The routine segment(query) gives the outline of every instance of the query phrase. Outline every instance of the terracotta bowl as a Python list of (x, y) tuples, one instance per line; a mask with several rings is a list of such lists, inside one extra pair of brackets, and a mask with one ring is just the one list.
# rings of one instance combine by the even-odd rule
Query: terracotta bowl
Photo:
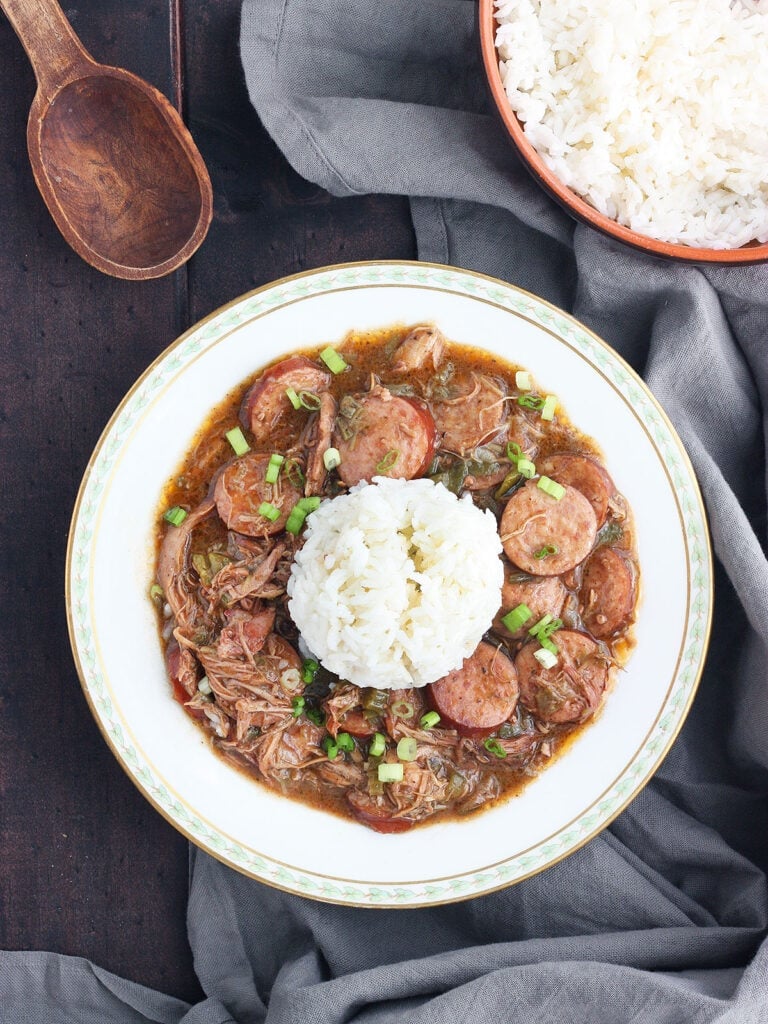
[(661, 241), (631, 230), (602, 214), (560, 181), (527, 139), (522, 126), (509, 103), (503, 86), (499, 69), (499, 58), (495, 44), (496, 27), (493, 0), (479, 0), (479, 24), (482, 55), (491, 94), (506, 131), (528, 170), (541, 186), (576, 219), (624, 243), (647, 253), (671, 259), (695, 263), (706, 263), (727, 265), (760, 263), (768, 260), (768, 244), (751, 243), (735, 249), (721, 249), (701, 248)]

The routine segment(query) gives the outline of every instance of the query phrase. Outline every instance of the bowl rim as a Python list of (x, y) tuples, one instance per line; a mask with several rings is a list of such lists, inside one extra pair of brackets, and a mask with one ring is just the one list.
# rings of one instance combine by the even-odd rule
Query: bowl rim
[(563, 183), (547, 165), (528, 139), (506, 96), (499, 69), (499, 59), (495, 43), (496, 30), (494, 0), (479, 0), (478, 11), (480, 45), (486, 80), (496, 109), (525, 167), (539, 185), (575, 219), (637, 250), (665, 259), (694, 264), (744, 265), (757, 264), (768, 261), (768, 242), (751, 244), (733, 249), (713, 249), (666, 242), (636, 232), (601, 213)]
[[(383, 260), (329, 265), (275, 280), (233, 299), (183, 332), (152, 361), (120, 401), (98, 440), (86, 466), (73, 509), (67, 544), (65, 575), (65, 603), (70, 644), (83, 693), (100, 732), (126, 774), (159, 813), (187, 839), (224, 864), (277, 889), (326, 902), (358, 907), (409, 908), (447, 904), (497, 891), (542, 871), (577, 851), (611, 823), (640, 792), (655, 773), (684, 724), (704, 668), (713, 618), (713, 571), (711, 539), (703, 501), (689, 457), (668, 416), (637, 373), (605, 341), (561, 309), (527, 291), (494, 278), (459, 268), (415, 261)], [(598, 372), (602, 372), (593, 361), (601, 355), (614, 363), (614, 384), (639, 394), (629, 404), (640, 419), (636, 404), (650, 407), (646, 414), (673, 447), (685, 478), (687, 510), (694, 525), (685, 529), (686, 544), (696, 548), (702, 580), (695, 605), (688, 592), (692, 613), (680, 646), (680, 659), (666, 698), (673, 727), (661, 722), (663, 706), (642, 747), (612, 785), (613, 804), (606, 810), (590, 808), (580, 814), (581, 831), (574, 841), (574, 826), (555, 856), (543, 842), (537, 859), (516, 852), (492, 867), (499, 882), (488, 885), (488, 868), (473, 869), (418, 885), (427, 891), (417, 898), (402, 884), (354, 882), (313, 874), (311, 869), (286, 865), (258, 851), (249, 860), (239, 843), (214, 828), (211, 834), (174, 801), (152, 775), (152, 765), (136, 764), (137, 753), (122, 734), (119, 723), (110, 732), (105, 719), (105, 694), (98, 691), (81, 624), (76, 623), (75, 606), (84, 602), (77, 592), (88, 572), (83, 570), (91, 545), (91, 517), (108, 473), (115, 452), (119, 452), (126, 419), (130, 430), (130, 407), (145, 405), (147, 392), (156, 390), (162, 365), (185, 358), (184, 349), (196, 352), (239, 322), (248, 322), (254, 314), (238, 319), (238, 307), (260, 304), (268, 308), (321, 292), (382, 285), (393, 287), (412, 286), (451, 292), (469, 299), (480, 299), (526, 318), (572, 347), (599, 354), (586, 356)], [(531, 861), (530, 866), (510, 868), (511, 862)], [(642, 770), (642, 783), (632, 782)], [(601, 809), (611, 801), (601, 798)], [(686, 647), (685, 671), (681, 659)]]

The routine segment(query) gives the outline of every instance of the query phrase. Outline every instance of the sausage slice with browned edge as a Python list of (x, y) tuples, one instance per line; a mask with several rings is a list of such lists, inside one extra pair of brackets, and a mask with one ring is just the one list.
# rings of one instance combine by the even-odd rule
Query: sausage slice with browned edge
[(590, 503), (582, 493), (570, 486), (565, 486), (565, 494), (558, 500), (540, 488), (535, 480), (530, 480), (512, 495), (505, 508), (500, 525), (500, 536), (504, 551), (512, 563), (531, 575), (544, 576), (559, 575), (569, 571), (585, 559), (594, 546), (597, 528), (595, 514)]
[[(297, 501), (304, 495), (284, 474), (280, 474), (277, 484), (266, 483), (266, 474), (271, 455), (262, 453), (250, 452), (228, 464), (217, 478), (214, 490), (214, 498), (219, 516), (229, 529), (248, 536), (260, 536), (276, 534), (284, 528), (287, 518)], [(279, 510), (279, 517), (273, 521), (258, 512), (262, 504), (272, 505)]]
[(247, 392), (240, 409), (240, 419), (244, 426), (252, 432), (255, 446), (266, 444), (277, 423), (293, 407), (285, 392), (291, 387), (298, 395), (303, 391), (318, 394), (327, 390), (331, 379), (331, 374), (304, 356), (291, 356), (266, 370)]
[(397, 396), (377, 384), (367, 393), (353, 397), (354, 402), (347, 405), (341, 404), (332, 438), (341, 458), (338, 473), (343, 483), (349, 487), (377, 476), (405, 479), (412, 479), (424, 475), (434, 457), (436, 441), (435, 423), (427, 406), (418, 399)]
[(615, 494), (615, 487), (611, 478), (603, 466), (595, 459), (586, 455), (574, 453), (557, 453), (545, 457), (537, 462), (538, 472), (549, 477), (562, 484), (573, 487), (585, 496), (592, 506), (596, 516), (598, 530), (604, 524), (610, 499)]
[(628, 560), (612, 547), (603, 546), (598, 548), (588, 559), (583, 568), (581, 587), (579, 595), (582, 620), (587, 630), (598, 639), (609, 637), (627, 624), (632, 614), (635, 600), (634, 572)]
[(535, 640), (522, 647), (515, 659), (520, 689), (520, 702), (542, 723), (560, 724), (583, 721), (598, 707), (606, 686), (608, 677), (608, 663), (594, 640), (583, 632), (560, 630), (552, 635), (552, 640), (558, 649), (557, 662), (551, 669), (545, 668), (534, 655), (541, 646)]
[(442, 726), (456, 729), (462, 736), (480, 737), (490, 734), (513, 715), (518, 701), (518, 681), (514, 663), (500, 649), (482, 641), (476, 651), (457, 669), (427, 687), (429, 703), (440, 716)]

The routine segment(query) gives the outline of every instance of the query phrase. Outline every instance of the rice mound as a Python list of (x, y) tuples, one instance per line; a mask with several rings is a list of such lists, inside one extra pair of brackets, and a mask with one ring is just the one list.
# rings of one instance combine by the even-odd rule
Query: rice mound
[(443, 486), (426, 479), (408, 481), (377, 477), (372, 484), (360, 483), (347, 494), (326, 501), (308, 518), (304, 543), (296, 555), (288, 585), (289, 611), (306, 645), (327, 669), (356, 685), (389, 688), (421, 687), (457, 668), (476, 648), (500, 606), (503, 577), (501, 547), (494, 515), (476, 508), (468, 495), (460, 500)]
[(495, 0), (501, 77), (511, 105), (532, 145), (560, 180), (600, 212), (635, 231), (668, 242), (721, 249), (768, 241), (768, 126), (768, 76), (762, 71), (768, 50), (768, 3), (751, 0), (645, 0), (622, 4), (611, 0)]

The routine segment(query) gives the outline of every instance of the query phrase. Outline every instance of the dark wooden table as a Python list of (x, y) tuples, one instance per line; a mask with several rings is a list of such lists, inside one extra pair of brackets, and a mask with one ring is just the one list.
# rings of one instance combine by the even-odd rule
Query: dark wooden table
[(2, 471), (0, 734), (0, 948), (49, 950), (88, 958), (121, 975), (191, 1001), (200, 996), (186, 939), (187, 844), (138, 793), (110, 753), (87, 709), (70, 652), (63, 595), (66, 538), (73, 504), (87, 459), (115, 405), (149, 362), (192, 323), (238, 295), (280, 276), (329, 263), (370, 258), (414, 258), (415, 248), (406, 201), (392, 196), (337, 200), (293, 172), (261, 126), (249, 102), (239, 61), (239, 0), (85, 0), (66, 11), (81, 39), (97, 60), (130, 68), (178, 103), (211, 171), (215, 196), (214, 222), (203, 248), (182, 271), (158, 281), (131, 283), (105, 277), (82, 262), (62, 241), (34, 185), (26, 154), (25, 125), (36, 84), (23, 49), (0, 13), (0, 354), (0, 467)]

